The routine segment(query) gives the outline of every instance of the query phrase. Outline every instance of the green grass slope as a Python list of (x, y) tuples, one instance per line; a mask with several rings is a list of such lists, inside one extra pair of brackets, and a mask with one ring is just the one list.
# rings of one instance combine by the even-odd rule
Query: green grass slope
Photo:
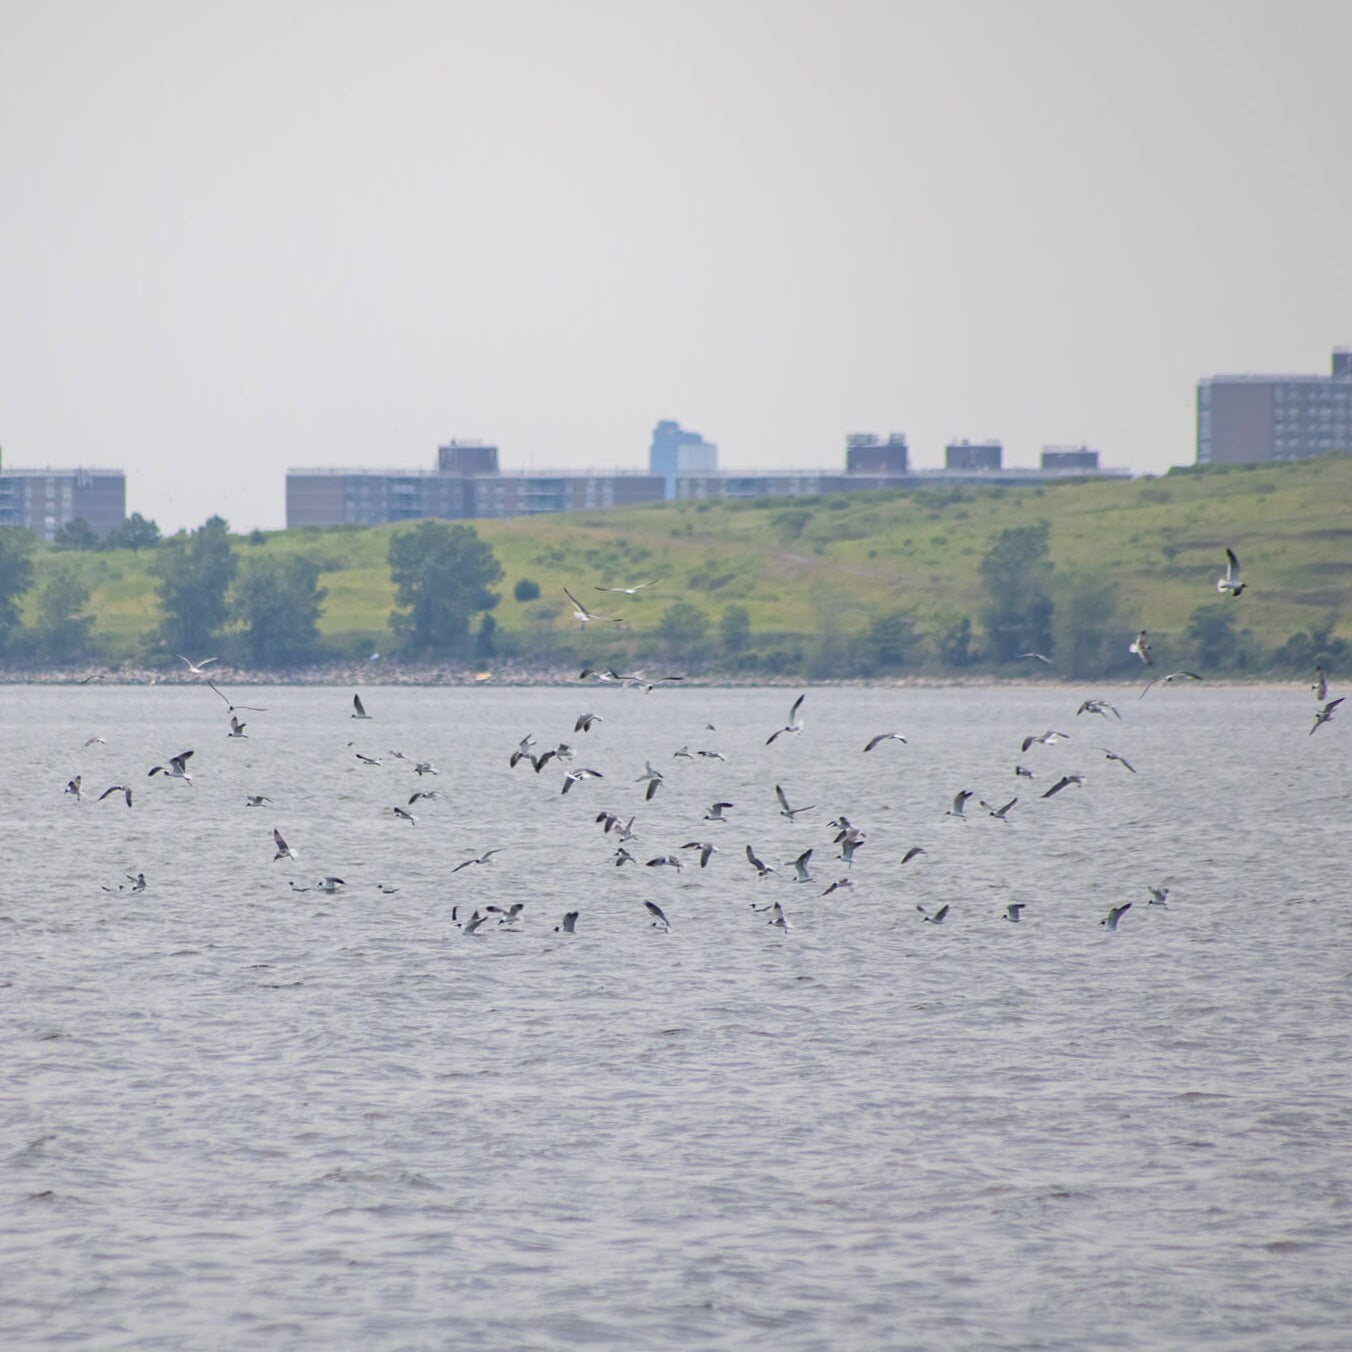
[[(743, 606), (751, 619), (751, 652), (778, 653), (789, 663), (822, 641), (847, 642), (884, 615), (905, 613), (929, 647), (964, 615), (979, 629), (985, 597), (979, 574), (981, 558), (1001, 529), (1047, 521), (1057, 588), (1094, 575), (1111, 579), (1124, 644), (1140, 626), (1182, 651), (1182, 636), (1195, 609), (1224, 600), (1214, 591), (1228, 545), (1237, 551), (1248, 587), (1235, 612), (1253, 650), (1271, 652), (1291, 636), (1332, 622), (1344, 639), (1352, 606), (1352, 457), (1336, 456), (1289, 465), (1191, 470), (1127, 482), (1082, 481), (1043, 487), (960, 488), (778, 500), (692, 502), (472, 524), (503, 562), (502, 601), (494, 613), (504, 649), (539, 660), (658, 658), (656, 632), (664, 611), (675, 602), (690, 602), (715, 625), (727, 605)], [(387, 618), (394, 601), (385, 554), (396, 526), (279, 532), (236, 544), (242, 562), (256, 553), (303, 554), (318, 563), (328, 595), (320, 631), (337, 656), (389, 647)], [(73, 568), (90, 589), (98, 643), (109, 660), (130, 660), (159, 620), (147, 555), (58, 553), (44, 548), (35, 559), (37, 585), (50, 567)], [(627, 623), (580, 635), (562, 589)], [(651, 579), (661, 581), (632, 598), (595, 591), (597, 586), (625, 586)], [(511, 593), (521, 578), (538, 583), (540, 598), (519, 604)]]

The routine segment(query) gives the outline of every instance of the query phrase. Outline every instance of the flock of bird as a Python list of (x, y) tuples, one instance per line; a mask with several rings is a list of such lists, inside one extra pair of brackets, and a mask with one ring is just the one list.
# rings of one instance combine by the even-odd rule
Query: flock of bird
[[(667, 839), (654, 850), (641, 848), (640, 815), (651, 811), (673, 768), (654, 764), (650, 753), (638, 774), (577, 764), (578, 746), (560, 738), (541, 746), (532, 731), (502, 753), (511, 775), (564, 771), (557, 781), (559, 797), (569, 796), (572, 832), (594, 831), (610, 867), (656, 877), (742, 866), (722, 863), (723, 856), (742, 857), (758, 883), (790, 881), (801, 896), (830, 897), (853, 887), (855, 856), (869, 845), (870, 832), (844, 815), (792, 797), (774, 767), (781, 740), (803, 737), (806, 692), (794, 698), (783, 726), (770, 728), (761, 743), (767, 812), (771, 802), (790, 830), (804, 831), (803, 820), (817, 822), (823, 836), (781, 860), (762, 843), (746, 841), (738, 826), (759, 818), (737, 806), (740, 793), (721, 787), (721, 772), (710, 767), (705, 811), (676, 821), (655, 819), (655, 830)], [(440, 793), (425, 782), (440, 775), (434, 763), (391, 750), (382, 755), (347, 743), (354, 761), (361, 767), (401, 766), (413, 775), (419, 787), (388, 808), (389, 818), (417, 827), (416, 807), (433, 806)], [(1026, 791), (987, 799), (962, 786), (935, 819), (966, 823), (979, 813), (1009, 829), (1019, 818)], [(481, 938), (495, 930), (516, 930), (525, 920), (526, 902), (473, 905), (455, 901), (448, 919), (463, 935)], [(684, 676), (588, 667), (579, 674), (578, 683), (648, 693), (680, 683)], [(228, 706), (227, 740), (248, 739), (241, 712), (267, 714), (266, 707), (236, 705), (212, 680), (212, 657), (196, 662), (180, 655), (189, 672)], [(1072, 741), (1072, 733), (1050, 728), (1021, 738), (1012, 771), (1016, 781), (1033, 781), (1040, 773), (1022, 759)], [(149, 766), (147, 780), (160, 776), (193, 790), (192, 748)], [(1112, 728), (1125, 721), (1120, 709), (1103, 697), (1083, 698), (1071, 717)], [(791, 929), (788, 899), (759, 893), (751, 905), (776, 932)], [(1331, 720), (1343, 697), (1329, 699), (1326, 674), (1317, 666), (1312, 687), (1317, 707), (1310, 735)], [(669, 753), (672, 763), (716, 767), (728, 759), (715, 745), (692, 748), (688, 742)], [(447, 869), (447, 878), (491, 866), (510, 844), (479, 850)], [(328, 872), (311, 883), (288, 878), (290, 891), (335, 894), (349, 887), (340, 872)], [(1086, 785), (1085, 771), (1066, 769), (1036, 795), (1045, 801)], [(271, 863), (299, 866), (302, 856), (276, 824), (271, 829)], [(909, 738), (894, 729), (870, 735), (857, 753), (874, 758), (887, 746), (906, 746)], [(1234, 552), (1228, 549), (1226, 573), (1216, 583), (1218, 590), (1237, 599), (1245, 589)], [(584, 709), (572, 720), (571, 737), (590, 739), (606, 719), (593, 709)], [(119, 800), (130, 811), (136, 800), (134, 783), (119, 781), (100, 789), (94, 801)], [(641, 897), (646, 923), (665, 934), (674, 922), (660, 902)], [(1203, 679), (1189, 670), (1150, 675), (1140, 692), (1141, 699), (1155, 686)], [(950, 904), (914, 907), (924, 925), (943, 925), (952, 914)], [(1154, 669), (1154, 653), (1144, 628), (1128, 646), (1147, 669)], [(931, 843), (910, 843), (894, 864), (899, 871), (931, 854)], [(1094, 743), (1106, 762), (1135, 777), (1138, 767), (1113, 748)], [(1170, 878), (1146, 887), (1145, 905), (1167, 907)], [(1114, 932), (1133, 904), (1129, 899), (1112, 906), (1098, 924)], [(138, 869), (105, 891), (146, 891), (146, 874)], [(553, 929), (564, 935), (576, 934), (582, 910), (568, 909)], [(348, 718), (365, 724), (374, 721), (360, 694), (353, 694)], [(998, 918), (1021, 924), (1029, 903), (1011, 900)], [(77, 773), (66, 783), (66, 791), (79, 805), (86, 797), (84, 777)], [(271, 796), (249, 792), (242, 805), (255, 810), (274, 806)], [(656, 580), (629, 587), (605, 589), (633, 596)], [(829, 861), (834, 877), (819, 876), (814, 869)], [(400, 890), (381, 882), (383, 894)], [(1047, 664), (1044, 654), (1025, 655)], [(90, 737), (85, 748), (105, 739)]]

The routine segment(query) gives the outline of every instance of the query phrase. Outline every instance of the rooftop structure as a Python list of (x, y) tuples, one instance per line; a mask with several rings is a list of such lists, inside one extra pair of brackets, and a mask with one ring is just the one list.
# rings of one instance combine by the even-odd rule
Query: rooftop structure
[(676, 482), (679, 477), (717, 473), (717, 446), (704, 440), (697, 432), (683, 430), (675, 420), (660, 420), (655, 427), (649, 451), (649, 473), (662, 477), (665, 500), (673, 500), (677, 495)]
[(1000, 470), (1002, 466), (1003, 447), (999, 440), (972, 442), (964, 439), (945, 446), (945, 468), (949, 470), (978, 470), (985, 471)]
[(1200, 464), (1255, 463), (1301, 459), (1352, 449), (1352, 349), (1334, 348), (1330, 374), (1220, 375), (1200, 380), (1197, 387), (1196, 462)]

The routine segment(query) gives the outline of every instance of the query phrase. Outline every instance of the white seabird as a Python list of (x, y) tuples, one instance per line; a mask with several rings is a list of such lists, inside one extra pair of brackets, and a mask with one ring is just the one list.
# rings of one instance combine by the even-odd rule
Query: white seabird
[(1307, 735), (1312, 735), (1321, 726), (1330, 721), (1337, 708), (1346, 697), (1340, 697), (1327, 702), (1315, 713), (1314, 722)]
[(916, 908), (926, 923), (941, 924), (945, 921), (950, 908), (948, 903), (946, 903), (933, 913), (928, 912), (923, 905), (917, 904)]
[(560, 793), (566, 794), (575, 783), (588, 779), (605, 777), (599, 770), (582, 768), (566, 773)]
[(1019, 923), (1021, 920), (1021, 911), (1025, 909), (1026, 903), (1014, 902), (1006, 905), (1004, 914), (1002, 918), (1014, 923)]
[(353, 711), (350, 717), (358, 719), (368, 719), (370, 716), (365, 709), (359, 694), (354, 694), (353, 699)]
[(789, 723), (772, 733), (764, 745), (769, 745), (782, 735), (786, 733), (796, 734), (801, 732), (803, 725), (799, 715), (801, 707), (805, 699), (805, 693), (799, 695), (791, 707)]
[(1226, 551), (1226, 570), (1225, 575), (1216, 581), (1216, 588), (1219, 593), (1229, 592), (1233, 597), (1237, 598), (1245, 588), (1246, 584), (1240, 579), (1240, 567), (1236, 556), (1232, 549), (1227, 546)]
[(702, 819), (711, 822), (726, 823), (727, 819), (724, 815), (724, 811), (735, 806), (733, 802), (719, 801), (712, 804)]
[(162, 772), (167, 778), (174, 778), (181, 779), (191, 786), (192, 780), (186, 769), (186, 762), (194, 753), (191, 749), (175, 756), (171, 757), (167, 765), (156, 765), (146, 773), (150, 777)]
[(652, 924), (654, 928), (659, 928), (663, 932), (669, 932), (671, 927), (669, 922), (660, 906), (651, 901), (645, 901), (644, 906), (652, 918)]
[(132, 790), (130, 786), (121, 784), (114, 784), (105, 789), (97, 801), (102, 801), (113, 794), (121, 793), (128, 808), (132, 808)]
[(555, 932), (561, 932), (567, 934), (571, 934), (575, 933), (575, 928), (580, 912), (575, 910), (573, 911), (565, 912), (560, 925), (555, 927)]
[(1128, 902), (1111, 908), (1108, 913), (1098, 924), (1110, 931), (1115, 931), (1121, 919), (1127, 910), (1131, 908), (1132, 903)]
[(863, 749), (865, 753), (870, 752), (885, 741), (896, 741), (907, 745), (906, 737), (894, 731), (873, 735)]
[(963, 789), (954, 796), (951, 809), (947, 810), (945, 815), (965, 819), (965, 808), (969, 799), (974, 795), (974, 791)]
[(299, 855), (287, 843), (278, 829), (274, 828), (272, 833), (276, 849), (274, 856), (274, 861), (285, 858), (295, 861), (299, 861)]
[(796, 815), (815, 809), (815, 804), (809, 805), (805, 807), (795, 808), (790, 807), (788, 800), (781, 786), (776, 784), (775, 793), (780, 805), (780, 814), (792, 822), (796, 819)]
[(1202, 677), (1189, 671), (1179, 670), (1165, 675), (1153, 678), (1148, 681), (1137, 697), (1142, 700), (1147, 692), (1156, 684), (1171, 685), (1177, 681), (1186, 680), (1201, 681)]
[(1129, 645), (1128, 651), (1138, 656), (1144, 665), (1148, 666), (1153, 665), (1153, 656), (1147, 631), (1143, 628), (1138, 634), (1136, 639)]
[[(579, 622), (579, 628), (583, 630), (588, 623), (598, 621), (622, 623), (621, 619), (604, 615), (591, 611), (578, 600), (567, 588), (563, 588), (565, 594), (574, 607), (574, 616)], [(609, 679), (617, 679), (612, 671)]]
[(795, 872), (795, 882), (802, 883), (809, 883), (813, 881), (808, 870), (808, 865), (814, 851), (810, 847), (791, 862)]
[(777, 872), (775, 868), (764, 863), (755, 853), (752, 847), (749, 843), (745, 849), (746, 856), (749, 862), (756, 870), (760, 879), (765, 879), (769, 874)]
[(185, 662), (191, 674), (198, 676), (208, 676), (209, 674), (206, 669), (208, 665), (219, 660), (216, 656), (204, 659), (197, 663), (180, 654), (174, 654), (181, 660)]

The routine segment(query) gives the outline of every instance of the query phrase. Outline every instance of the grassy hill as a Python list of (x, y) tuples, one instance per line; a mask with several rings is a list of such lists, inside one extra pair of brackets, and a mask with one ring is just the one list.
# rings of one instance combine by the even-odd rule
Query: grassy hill
[[(744, 607), (751, 625), (744, 670), (834, 670), (884, 616), (901, 614), (912, 623), (911, 664), (934, 669), (941, 638), (967, 615), (980, 647), (981, 558), (1002, 529), (1047, 521), (1058, 606), (1065, 613), (1075, 589), (1107, 589), (1121, 652), (1138, 627), (1148, 627), (1167, 662), (1191, 653), (1185, 634), (1197, 607), (1229, 604), (1239, 642), (1235, 663), (1259, 670), (1292, 635), (1328, 628), (1346, 642), (1352, 603), (1352, 457), (1336, 456), (1297, 464), (1176, 471), (1162, 478), (1023, 487), (943, 488), (780, 500), (692, 502), (472, 524), (497, 553), (505, 572), (496, 618), (503, 652), (536, 661), (675, 659), (656, 634), (664, 612), (677, 601), (694, 605), (714, 628), (728, 605)], [(386, 621), (394, 599), (385, 556), (395, 526), (276, 532), (237, 540), (239, 555), (301, 553), (318, 563), (328, 595), (320, 631), (335, 656), (355, 656), (391, 644)], [(43, 547), (34, 562), (38, 587), (48, 568), (71, 568), (89, 588), (100, 651), (112, 662), (134, 659), (159, 620), (147, 554), (59, 552)], [(562, 588), (628, 624), (580, 635)], [(1238, 553), (1249, 588), (1236, 603), (1214, 591), (1227, 544)], [(661, 581), (633, 598), (599, 593), (594, 587), (630, 585), (653, 578)], [(523, 578), (539, 584), (539, 599), (517, 603), (512, 587)], [(705, 649), (717, 661), (718, 641), (712, 629)]]

